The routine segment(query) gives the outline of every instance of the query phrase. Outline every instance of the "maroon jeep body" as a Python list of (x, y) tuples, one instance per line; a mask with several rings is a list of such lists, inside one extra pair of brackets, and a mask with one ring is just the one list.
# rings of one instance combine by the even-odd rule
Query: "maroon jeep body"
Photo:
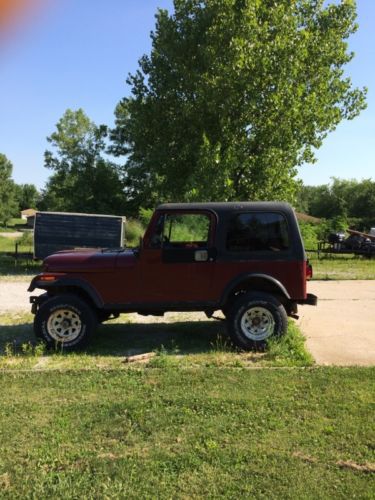
[(286, 203), (257, 202), (253, 203), (225, 203), (163, 204), (156, 209), (139, 248), (110, 250), (89, 249), (59, 252), (45, 259), (42, 273), (32, 280), (29, 291), (39, 287), (47, 291), (43, 295), (31, 298), (32, 310), (35, 315), (35, 333), (51, 346), (61, 342), (67, 350), (84, 346), (95, 330), (96, 324), (124, 312), (137, 312), (141, 314), (162, 314), (167, 311), (204, 311), (209, 317), (217, 310), (221, 310), (227, 319), (229, 332), (234, 343), (245, 350), (265, 341), (269, 336), (282, 334), (287, 329), (287, 315), (296, 316), (298, 304), (316, 305), (318, 298), (306, 292), (306, 282), (313, 272), (307, 261), (294, 211)]

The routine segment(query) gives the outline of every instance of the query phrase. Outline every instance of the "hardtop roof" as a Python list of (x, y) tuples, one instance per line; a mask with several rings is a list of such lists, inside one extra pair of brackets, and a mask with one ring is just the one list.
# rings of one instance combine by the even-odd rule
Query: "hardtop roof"
[(206, 209), (218, 212), (223, 212), (237, 210), (257, 210), (293, 212), (292, 206), (284, 202), (256, 201), (258, 202), (211, 202), (189, 203), (165, 203), (158, 206), (156, 210), (202, 210)]

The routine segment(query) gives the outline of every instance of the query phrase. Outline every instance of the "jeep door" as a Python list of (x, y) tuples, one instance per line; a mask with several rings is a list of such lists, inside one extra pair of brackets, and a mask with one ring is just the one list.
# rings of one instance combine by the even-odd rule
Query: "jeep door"
[(214, 214), (208, 211), (173, 211), (160, 212), (155, 215), (145, 239), (141, 255), (141, 275), (140, 294), (144, 300), (157, 303), (184, 303), (183, 307), (187, 306), (187, 302), (192, 304), (210, 301), (212, 292), (213, 267), (216, 257), (216, 252), (213, 246), (216, 218)]

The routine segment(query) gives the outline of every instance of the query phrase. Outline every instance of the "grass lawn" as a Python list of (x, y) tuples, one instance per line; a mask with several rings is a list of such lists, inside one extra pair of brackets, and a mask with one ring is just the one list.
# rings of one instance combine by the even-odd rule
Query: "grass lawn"
[(313, 364), (313, 358), (305, 349), (303, 336), (293, 322), (290, 322), (287, 334), (278, 340), (270, 342), (268, 349), (264, 352), (242, 353), (232, 348), (226, 334), (225, 324), (221, 321), (210, 320), (196, 321), (196, 316), (184, 313), (171, 314), (157, 322), (152, 318), (140, 323), (136, 315), (122, 315), (118, 318), (100, 326), (90, 346), (85, 352), (77, 354), (67, 354), (59, 352), (45, 352), (42, 345), (38, 345), (33, 333), (32, 322), (32, 314), (0, 314), (0, 369), (16, 370), (21, 369), (67, 370), (74, 369), (127, 369), (124, 359), (129, 355), (156, 352), (156, 356), (148, 361), (149, 367), (178, 367), (189, 368), (197, 366), (241, 367), (266, 366), (309, 366)]
[(147, 367), (108, 371), (99, 370), (62, 372), (9, 372), (0, 374), (0, 484), (1, 498), (254, 498), (373, 498), (371, 475), (374, 465), (373, 399), (374, 389), (374, 370), (361, 368), (341, 369), (330, 368), (257, 370), (202, 365), (189, 368), (170, 366), (161, 368)]
[(308, 258), (312, 265), (314, 274), (312, 279), (316, 280), (375, 280), (375, 258), (371, 259), (367, 259), (359, 256), (347, 255), (336, 255), (332, 258), (327, 256), (317, 260), (316, 256)]
[[(172, 315), (157, 322), (136, 323), (133, 315), (123, 315), (117, 320), (101, 326), (90, 348), (84, 353), (66, 355), (62, 353), (45, 352), (36, 342), (32, 332), (31, 314), (0, 314), (0, 499), (35, 498), (265, 498), (372, 498), (371, 478), (375, 470), (373, 412), (375, 368), (316, 368), (304, 347), (302, 335), (291, 321), (286, 337), (272, 343), (265, 353), (241, 353), (231, 349), (225, 335), (224, 323), (217, 321), (192, 321), (190, 315)], [(126, 355), (154, 351), (157, 355), (143, 363), (124, 363)]]
[[(34, 261), (31, 259), (21, 259), (16, 261), (14, 257), (6, 254), (12, 253), (13, 255), (15, 251), (15, 242), (21, 238), (12, 238), (0, 236), (0, 276), (15, 275), (36, 274), (41, 269), (41, 263)], [(31, 244), (21, 244), (18, 248), (18, 252), (34, 252)]]
[(3, 232), (13, 232), (17, 230), (21, 227), (27, 227), (27, 221), (23, 219), (19, 218), (13, 218), (8, 222), (7, 226), (4, 226), (0, 225), (0, 233)]

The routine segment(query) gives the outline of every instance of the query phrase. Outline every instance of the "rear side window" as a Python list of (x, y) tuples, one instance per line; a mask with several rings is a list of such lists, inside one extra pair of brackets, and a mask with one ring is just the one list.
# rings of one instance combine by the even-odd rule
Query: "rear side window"
[(242, 213), (234, 215), (230, 221), (226, 239), (226, 248), (228, 251), (249, 252), (257, 252), (262, 251), (277, 252), (289, 249), (289, 239), (287, 222), (284, 216), (280, 213), (266, 212), (250, 212), (248, 213)]

